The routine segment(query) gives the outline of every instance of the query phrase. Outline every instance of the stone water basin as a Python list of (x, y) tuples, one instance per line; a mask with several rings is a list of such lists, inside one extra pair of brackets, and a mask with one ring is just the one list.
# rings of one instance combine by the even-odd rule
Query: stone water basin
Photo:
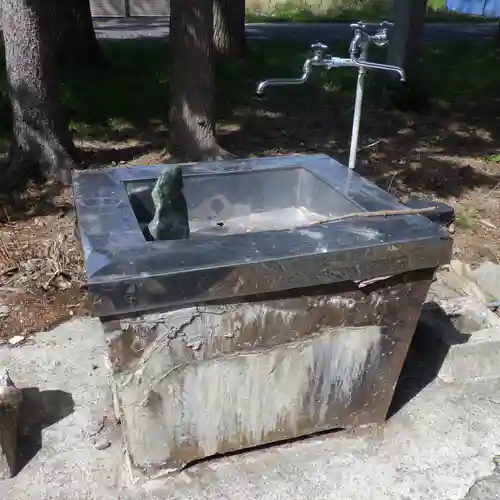
[(188, 240), (146, 241), (142, 232), (155, 212), (150, 192), (165, 166), (124, 167), (74, 173), (73, 182), (78, 232), (84, 256), (93, 313), (102, 320), (108, 345), (108, 356), (117, 415), (121, 418), (132, 471), (147, 475), (175, 471), (201, 458), (327, 430), (383, 422), (436, 267), (449, 262), (452, 243), (449, 234), (421, 214), (334, 219), (352, 213), (405, 209), (392, 196), (325, 155), (292, 156), (182, 165), (190, 229)]
[[(334, 191), (321, 179), (299, 165), (291, 165), (284, 164), (283, 168), (243, 171), (236, 175), (234, 173), (190, 175), (189, 169), (184, 175), (184, 193), (188, 207), (191, 237), (198, 237), (204, 235), (226, 235), (250, 232), (259, 232), (285, 230), (306, 226), (355, 211), (359, 211), (360, 207), (343, 196), (340, 192)], [(141, 229), (153, 219), (154, 207), (151, 193), (155, 179), (144, 181), (126, 181), (125, 186)]]

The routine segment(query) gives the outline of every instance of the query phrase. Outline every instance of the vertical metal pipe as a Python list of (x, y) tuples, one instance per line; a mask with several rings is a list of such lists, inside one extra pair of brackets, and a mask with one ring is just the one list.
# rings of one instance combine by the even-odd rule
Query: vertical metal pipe
[(365, 67), (359, 67), (358, 74), (353, 118), (350, 151), (348, 168), (352, 170), (355, 168), (358, 146), (360, 122), (364, 89), (364, 83), (366, 71)]
[[(358, 148), (359, 132), (364, 90), (364, 82), (366, 73), (366, 69), (363, 67), (359, 67), (358, 72), (354, 110), (353, 118), (351, 139), (349, 161), (348, 168), (351, 170), (355, 169)], [(363, 46), (360, 55), (359, 60), (363, 61), (366, 60), (367, 52), (367, 46)]]

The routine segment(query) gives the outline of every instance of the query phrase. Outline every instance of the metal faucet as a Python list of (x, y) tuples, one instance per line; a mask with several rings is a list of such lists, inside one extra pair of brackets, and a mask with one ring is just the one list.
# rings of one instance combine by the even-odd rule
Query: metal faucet
[(310, 46), (313, 53), (313, 57), (306, 60), (303, 66), (303, 74), (300, 78), (290, 79), (271, 79), (260, 82), (257, 88), (257, 94), (262, 94), (265, 88), (269, 86), (282, 85), (297, 85), (305, 83), (310, 75), (313, 67), (320, 67), (329, 70), (335, 67), (347, 66), (354, 67), (355, 65), (350, 58), (343, 58), (335, 57), (324, 53), (328, 50), (328, 46), (322, 43), (316, 43)]
[[(388, 32), (388, 28), (394, 26), (393, 23), (384, 21), (379, 24), (375, 24), (359, 22), (351, 24), (350, 27), (354, 29), (354, 35), (349, 48), (349, 53), (351, 61), (359, 68), (365, 68), (376, 69), (395, 72), (399, 74), (401, 81), (405, 81), (405, 73), (403, 69), (397, 66), (370, 62), (366, 61), (367, 52), (371, 43), (379, 47), (386, 47), (389, 43)], [(374, 35), (370, 35), (367, 30), (374, 27), (379, 29)]]
[[(325, 53), (329, 48), (321, 43), (312, 44), (313, 57), (305, 60), (302, 77), (294, 79), (272, 79), (260, 82), (257, 87), (257, 94), (262, 94), (266, 87), (277, 85), (296, 85), (305, 83), (310, 75), (313, 67), (321, 67), (327, 70), (340, 67), (358, 67), (358, 75), (354, 110), (351, 139), (349, 162), (348, 166), (352, 171), (355, 167), (358, 146), (360, 121), (364, 88), (364, 80), (367, 69), (377, 69), (397, 73), (402, 81), (406, 80), (404, 69), (397, 66), (376, 63), (367, 61), (368, 51), (371, 44), (380, 47), (385, 47), (389, 44), (388, 29), (394, 25), (385, 21), (378, 24), (360, 22), (351, 24), (354, 32), (349, 48), (349, 58), (335, 57)], [(377, 30), (373, 35), (368, 32), (373, 29)]]

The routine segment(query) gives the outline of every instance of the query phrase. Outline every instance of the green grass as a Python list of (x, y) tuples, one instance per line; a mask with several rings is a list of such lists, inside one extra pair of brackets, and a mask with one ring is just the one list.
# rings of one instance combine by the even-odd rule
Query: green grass
[[(73, 128), (78, 135), (105, 139), (113, 135), (133, 137), (152, 128), (166, 129), (169, 103), (169, 42), (158, 40), (138, 40), (134, 41), (107, 41), (102, 44), (107, 57), (112, 63), (110, 69), (99, 71), (61, 71), (62, 97)], [(249, 113), (271, 101), (278, 110), (281, 103), (289, 107), (291, 113), (306, 113), (300, 106), (320, 100), (327, 106), (331, 100), (342, 99), (349, 103), (355, 87), (356, 72), (351, 69), (337, 69), (326, 72), (317, 70), (305, 88), (284, 88), (270, 90), (263, 99), (256, 96), (255, 89), (259, 80), (276, 77), (296, 77), (300, 75), (303, 62), (309, 53), (307, 44), (276, 42), (252, 42), (245, 61), (218, 64), (216, 89), (217, 119), (223, 122), (238, 121), (240, 110), (246, 109)], [(498, 82), (500, 78), (500, 48), (491, 42), (460, 41), (426, 46), (424, 51), (422, 81), (432, 93), (433, 113), (439, 113), (474, 106), (482, 106), (487, 109), (498, 100)], [(0, 143), (7, 140), (10, 134), (10, 115), (8, 111), (4, 66), (1, 62), (0, 83)], [(334, 42), (330, 44), (330, 53), (341, 56), (347, 55), (347, 44)], [(377, 94), (369, 95), (371, 89), (368, 84), (366, 106), (378, 107), (380, 100)], [(382, 58), (384, 51), (378, 52), (374, 48), (372, 59)]]
[(472, 229), (475, 227), (477, 218), (476, 214), (469, 210), (465, 210), (455, 206), (456, 215), (455, 213), (456, 226), (460, 229)]
[[(385, 20), (392, 17), (392, 0), (340, 0), (332, 2), (333, 6), (317, 13), (312, 8), (304, 7), (303, 3), (296, 0), (290, 0), (275, 7), (261, 12), (255, 11), (247, 11), (247, 22), (350, 22), (359, 20), (372, 21)], [(448, 22), (457, 21), (484, 21), (480, 17), (465, 15), (447, 10), (445, 0), (429, 0), (427, 16), (427, 21), (434, 22), (444, 21)]]

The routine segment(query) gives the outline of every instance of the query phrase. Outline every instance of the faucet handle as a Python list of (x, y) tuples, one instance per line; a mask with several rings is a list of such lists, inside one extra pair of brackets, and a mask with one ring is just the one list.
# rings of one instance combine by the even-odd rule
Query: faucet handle
[(388, 45), (389, 43), (388, 31), (387, 28), (383, 28), (373, 35), (369, 37), (371, 42), (373, 42), (376, 46), (380, 47), (384, 47)]
[(370, 37), (371, 40), (376, 46), (381, 47), (387, 46), (389, 43), (389, 39), (388, 32), (389, 28), (394, 27), (394, 23), (386, 21), (382, 21), (379, 25), (379, 30), (375, 34)]
[(377, 23), (376, 24), (362, 21), (358, 21), (350, 24), (350, 27), (356, 31), (361, 31), (366, 32), (367, 29), (379, 28), (381, 24)]
[(315, 54), (322, 55), (323, 55), (325, 51), (327, 51), (329, 47), (326, 45), (320, 42), (316, 43), (311, 45), (311, 50), (315, 52)]
[(373, 23), (367, 22), (359, 21), (357, 22), (349, 24), (352, 29), (365, 31), (368, 29), (374, 30), (372, 29), (390, 28), (394, 27), (394, 23), (387, 21), (382, 21), (378, 23)]

